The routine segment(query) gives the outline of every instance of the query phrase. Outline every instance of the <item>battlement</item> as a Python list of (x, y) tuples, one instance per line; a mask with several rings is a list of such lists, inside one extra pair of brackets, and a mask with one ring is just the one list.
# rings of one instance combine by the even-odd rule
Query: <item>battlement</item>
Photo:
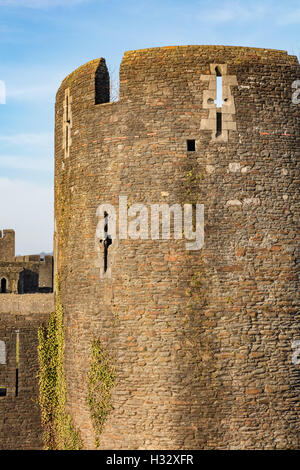
[[(138, 101), (158, 91), (158, 85), (165, 81), (169, 83), (178, 81), (181, 73), (188, 74), (191, 80), (195, 80), (206, 62), (207, 66), (212, 62), (225, 63), (234, 67), (249, 65), (254, 66), (299, 66), (297, 57), (290, 55), (284, 50), (233, 46), (189, 45), (187, 46), (171, 46), (125, 51), (120, 67), (120, 101), (124, 101), (134, 99)], [(110, 103), (109, 92), (109, 75), (104, 57), (87, 62), (75, 70), (64, 79), (57, 93), (58, 100), (62, 89), (72, 88), (75, 92), (71, 100), (80, 100), (83, 106), (95, 104), (111, 104), (115, 107), (115, 103)], [(151, 83), (151, 87), (147, 89), (147, 83)]]
[(209, 55), (213, 54), (215, 58), (221, 55), (226, 58), (226, 62), (238, 63), (245, 62), (263, 62), (279, 64), (288, 64), (297, 63), (298, 61), (297, 57), (289, 55), (286, 50), (282, 50), (263, 48), (216, 45), (183, 45), (179, 46), (166, 46), (125, 51), (123, 58), (123, 63), (129, 60), (135, 61), (146, 56), (153, 57), (168, 57), (168, 59), (174, 58), (177, 55), (191, 55), (198, 54), (199, 56), (205, 54)]
[(16, 256), (15, 259), (16, 262), (21, 262), (19, 263), (28, 262), (41, 262), (41, 258), (39, 254), (35, 255), (32, 255)]

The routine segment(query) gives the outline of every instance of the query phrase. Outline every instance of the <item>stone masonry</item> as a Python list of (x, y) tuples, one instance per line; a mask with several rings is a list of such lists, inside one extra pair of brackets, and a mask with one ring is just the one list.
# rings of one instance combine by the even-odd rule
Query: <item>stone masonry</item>
[(0, 235), (0, 449), (41, 449), (43, 445), (39, 402), (38, 377), (38, 328), (47, 324), (50, 313), (54, 311), (53, 276), (53, 256), (47, 255), (42, 259), (37, 255), (15, 256), (15, 230), (1, 230)]
[(53, 255), (45, 255), (42, 260), (39, 254), (35, 255), (15, 256), (15, 234), (14, 230), (2, 230), (0, 233), (0, 294), (7, 293), (21, 294), (39, 292), (49, 293), (53, 291)]
[(38, 399), (39, 395), (38, 384), (38, 328), (47, 324), (50, 314), (54, 309), (54, 299), (53, 294), (26, 294), (22, 295), (6, 294), (0, 296), (0, 450), (31, 449), (43, 449), (40, 409)]
[[(283, 51), (242, 47), (204, 46), (179, 46), (125, 52), (120, 69), (120, 100), (109, 104), (109, 79), (104, 59), (93, 60), (70, 74), (63, 82), (57, 93), (55, 117), (55, 271), (60, 275), (66, 332), (65, 365), (67, 392), (67, 409), (81, 434), (85, 449), (94, 448), (94, 432), (87, 404), (87, 374), (92, 340), (99, 339), (116, 367), (117, 378), (113, 393), (113, 409), (106, 422), (100, 441), (101, 449), (299, 449), (299, 364), (292, 361), (293, 343), (300, 339), (297, 255), (299, 244), (299, 107), (292, 102), (292, 83), (300, 77), (298, 59)], [(118, 207), (119, 195), (127, 196), (129, 208), (136, 203), (205, 204), (205, 239), (203, 249), (196, 251), (186, 251), (185, 240), (122, 239), (113, 241), (108, 250), (108, 270), (103, 269), (103, 252), (96, 234), (98, 205), (106, 202)], [(215, 82), (219, 73), (223, 80), (223, 107), (216, 109)], [(188, 150), (187, 141), (193, 141), (194, 148)]]

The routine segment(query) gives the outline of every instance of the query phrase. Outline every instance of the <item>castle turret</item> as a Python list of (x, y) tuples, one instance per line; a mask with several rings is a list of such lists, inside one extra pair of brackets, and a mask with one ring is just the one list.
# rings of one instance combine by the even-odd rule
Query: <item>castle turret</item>
[[(300, 339), (299, 327), (298, 280), (296, 270), (297, 235), (299, 163), (299, 106), (292, 102), (293, 84), (299, 77), (298, 59), (278, 50), (215, 46), (180, 46), (126, 52), (120, 68), (120, 101), (108, 104), (108, 78), (103, 59), (90, 62), (68, 76), (57, 93), (56, 114), (55, 213), (55, 270), (59, 274), (66, 329), (65, 368), (67, 391), (67, 410), (80, 432), (85, 448), (93, 448), (95, 435), (93, 412), (87, 403), (89, 383), (88, 372), (93, 341), (97, 340), (116, 372), (116, 380), (110, 391), (112, 401), (100, 437), (100, 449), (294, 449), (299, 447), (297, 396), (299, 392), (299, 370), (294, 347)], [(151, 237), (150, 216), (144, 227), (143, 236), (129, 237), (129, 224), (137, 210), (137, 205), (148, 217), (153, 204), (178, 207), (204, 205), (204, 246), (188, 249), (185, 229), (182, 237)], [(113, 238), (113, 210), (120, 217), (120, 203), (129, 223)], [(103, 203), (112, 209), (106, 209), (104, 231), (98, 229)]]

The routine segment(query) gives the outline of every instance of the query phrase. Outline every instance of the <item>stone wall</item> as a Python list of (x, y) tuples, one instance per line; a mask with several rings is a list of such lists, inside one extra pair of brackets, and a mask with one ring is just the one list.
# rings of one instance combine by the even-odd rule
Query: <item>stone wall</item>
[(14, 293), (12, 294), (21, 293), (33, 293), (38, 291), (39, 285), (39, 262), (0, 262), (0, 279), (6, 278), (6, 293)]
[(39, 266), (39, 291), (50, 292), (53, 290), (53, 256), (47, 255), (46, 255), (43, 260), (40, 261)]
[(0, 230), (0, 260), (5, 261), (13, 261), (15, 256), (15, 234), (14, 230)]
[[(120, 71), (120, 102), (107, 103), (107, 78), (104, 59), (92, 61), (69, 75), (58, 90), (56, 105), (55, 223), (55, 264), (61, 280), (61, 298), (65, 314), (66, 336), (65, 360), (67, 388), (67, 407), (81, 433), (85, 448), (94, 448), (94, 432), (87, 404), (87, 375), (92, 339), (99, 339), (116, 367), (117, 379), (113, 394), (113, 409), (106, 423), (100, 441), (101, 448), (118, 449), (299, 449), (299, 366), (292, 362), (292, 342), (300, 338), (298, 284), (296, 264), (299, 211), (299, 107), (292, 103), (292, 82), (300, 77), (298, 60), (282, 51), (247, 48), (207, 46), (183, 46), (125, 52)], [(119, 194), (128, 196), (128, 207), (135, 203), (203, 203), (205, 207), (205, 244), (201, 251), (187, 251), (184, 240), (115, 240), (109, 249), (109, 276), (101, 275), (103, 253), (95, 233), (98, 221), (96, 210), (100, 203), (107, 202), (117, 207)], [(217, 66), (226, 73), (230, 106), (222, 116), (226, 137), (213, 138), (216, 131), (213, 84)], [(72, 122), (71, 131), (65, 121), (66, 95)], [(195, 140), (195, 151), (187, 151), (187, 140)]]
[(0, 296), (0, 340), (2, 346), (0, 358), (0, 449), (10, 450), (21, 449), (41, 449), (43, 445), (40, 411), (38, 400), (39, 393), (38, 388), (38, 356), (37, 352), (38, 342), (37, 332), (39, 327), (47, 323), (50, 314), (54, 309), (54, 299), (53, 294), (16, 295), (8, 294)]
[(18, 294), (41, 292), (48, 293), (53, 291), (53, 256), (46, 255), (42, 260), (40, 254), (20, 256), (15, 256), (15, 234), (14, 230), (2, 230), (0, 233), (0, 294), (5, 293), (20, 293)]

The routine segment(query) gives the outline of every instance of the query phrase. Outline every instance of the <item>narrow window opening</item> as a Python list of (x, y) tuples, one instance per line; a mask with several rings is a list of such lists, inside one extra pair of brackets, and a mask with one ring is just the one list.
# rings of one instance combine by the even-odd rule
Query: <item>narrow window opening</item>
[[(5, 342), (2, 340), (0, 340), (0, 364), (6, 365), (6, 351)], [(4, 386), (0, 385), (0, 397), (5, 397), (7, 394), (7, 388)]]
[(187, 141), (187, 151), (195, 151), (196, 149), (195, 140), (190, 140), (192, 139), (188, 140)]
[(1, 340), (0, 341), (0, 364), (5, 365), (6, 363), (6, 351), (5, 342)]
[(66, 146), (65, 150), (68, 151), (69, 145), (69, 126), (70, 122), (69, 115), (69, 97), (70, 96), (66, 95), (66, 125), (65, 130), (66, 134), (65, 136), (66, 142)]
[(104, 274), (107, 270), (108, 268), (108, 251), (109, 247), (112, 243), (112, 240), (110, 235), (109, 234), (109, 225), (108, 223), (109, 215), (106, 211), (104, 214), (105, 219), (104, 230)]
[(66, 125), (65, 132), (65, 138), (66, 146), (65, 151), (68, 152), (69, 144), (69, 127), (70, 126)]
[(6, 293), (7, 291), (7, 282), (6, 278), (2, 278), (1, 281), (0, 292), (2, 293)]
[(221, 112), (217, 112), (216, 115), (216, 137), (220, 136), (222, 132), (222, 114)]
[(63, 133), (64, 131), (63, 140), (63, 147), (65, 152), (65, 156), (69, 156), (69, 149), (71, 145), (71, 129), (72, 125), (71, 118), (71, 100), (69, 92), (69, 89), (66, 89), (65, 93), (64, 108)]
[(221, 72), (218, 66), (216, 68), (215, 66), (216, 80), (216, 100), (214, 101), (216, 105), (217, 110), (216, 111), (216, 137), (219, 137), (222, 133), (222, 114), (221, 110), (223, 102), (222, 91), (222, 77)]
[(19, 330), (16, 330), (16, 376), (15, 391), (15, 395), (17, 398), (19, 391), (19, 351), (20, 341), (19, 334)]
[(66, 95), (66, 122), (69, 123), (70, 123), (69, 116), (69, 97), (70, 96)]
[(19, 378), (19, 372), (17, 367), (16, 370), (16, 385), (15, 394), (16, 398), (18, 396), (18, 392)]
[(220, 71), (218, 67), (215, 68), (216, 76), (216, 100), (213, 102), (215, 103), (217, 108), (221, 108), (223, 103), (222, 94), (222, 76)]

